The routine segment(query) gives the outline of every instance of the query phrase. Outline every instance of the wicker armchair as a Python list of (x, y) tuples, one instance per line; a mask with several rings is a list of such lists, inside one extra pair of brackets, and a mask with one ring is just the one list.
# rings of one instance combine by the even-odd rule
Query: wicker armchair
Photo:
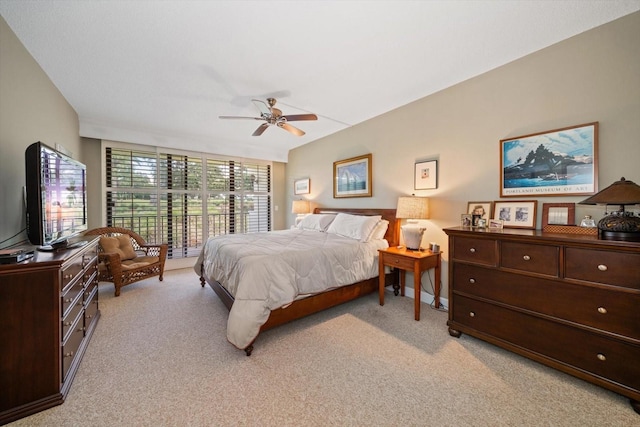
[[(130, 230), (117, 227), (103, 227), (86, 231), (83, 235), (98, 235), (102, 237), (99, 246), (99, 281), (106, 281), (114, 283), (116, 297), (120, 295), (120, 289), (124, 286), (150, 277), (159, 276), (159, 280), (162, 281), (168, 248), (168, 244), (161, 244), (155, 245), (147, 244), (141, 236)], [(131, 255), (123, 257), (123, 251), (109, 247), (109, 252), (105, 251), (104, 246), (113, 239), (105, 239), (109, 237), (119, 238), (117, 236), (129, 236), (128, 240), (120, 237), (118, 241), (126, 243), (127, 247), (130, 239), (131, 247), (125, 248), (124, 253)]]

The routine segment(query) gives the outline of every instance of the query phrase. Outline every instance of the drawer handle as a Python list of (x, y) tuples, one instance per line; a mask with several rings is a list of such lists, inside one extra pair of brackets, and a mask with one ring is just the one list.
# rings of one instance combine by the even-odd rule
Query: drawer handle
[(474, 248), (470, 248), (470, 252), (473, 253), (477, 252), (476, 251), (476, 249)]
[(72, 298), (68, 298), (64, 300), (65, 303), (69, 303), (72, 302)]
[(69, 326), (73, 323), (70, 321), (66, 321), (65, 323), (64, 321), (64, 326)]
[(69, 352), (64, 354), (65, 359), (67, 357), (72, 357), (74, 353), (75, 352), (71, 351)]
[(607, 312), (606, 308), (602, 307), (599, 307), (597, 310), (598, 312), (602, 314), (606, 314)]
[(603, 354), (599, 353), (598, 355), (597, 353), (597, 359), (601, 361), (606, 361), (606, 356)]
[(87, 319), (90, 319), (94, 316), (91, 315), (87, 315)]
[(607, 271), (607, 269), (608, 269), (606, 265), (602, 264), (598, 265), (598, 270), (603, 271)]
[(395, 263), (398, 264), (399, 262), (399, 260), (395, 260)]
[(64, 279), (71, 279), (73, 276), (73, 274), (66, 274), (65, 276), (64, 274)]
[(469, 315), (471, 317), (475, 317), (475, 312), (470, 312)]
[(523, 258), (525, 261), (529, 261), (531, 259), (529, 255), (524, 255)]
[(470, 278), (469, 281), (469, 282), (473, 284), (477, 282), (476, 281), (474, 278)]

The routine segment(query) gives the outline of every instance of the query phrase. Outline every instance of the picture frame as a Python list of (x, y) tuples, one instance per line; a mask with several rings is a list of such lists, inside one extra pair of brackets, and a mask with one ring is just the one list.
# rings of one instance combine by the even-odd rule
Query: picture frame
[(495, 201), (494, 204), (493, 218), (503, 221), (503, 227), (508, 228), (536, 229), (537, 201), (535, 200), (520, 200), (518, 201)]
[(472, 215), (470, 214), (461, 214), (461, 226), (464, 227), (471, 227), (472, 225)]
[(503, 229), (503, 227), (504, 221), (499, 219), (497, 219), (493, 218), (489, 220), (488, 225), (489, 229), (495, 230), (499, 229)]
[(477, 226), (478, 219), (483, 219), (486, 223), (491, 218), (493, 203), (492, 201), (483, 201), (477, 202), (473, 201), (467, 203), (467, 213), (472, 215), (472, 225)]
[(598, 121), (559, 129), (500, 140), (500, 197), (522, 197), (527, 195), (548, 196), (590, 195), (597, 193), (598, 177)]
[(543, 230), (547, 225), (575, 225), (575, 203), (543, 203), (542, 220), (542, 226)]
[(360, 156), (354, 157), (348, 159), (337, 161), (333, 163), (333, 198), (363, 197), (372, 197), (372, 153)]
[(305, 179), (299, 179), (294, 181), (294, 195), (310, 194), (310, 180), (311, 179), (307, 178)]
[(417, 162), (414, 166), (414, 189), (418, 190), (431, 189), (437, 189), (437, 177), (438, 173), (437, 168), (437, 160), (428, 160), (430, 161)]

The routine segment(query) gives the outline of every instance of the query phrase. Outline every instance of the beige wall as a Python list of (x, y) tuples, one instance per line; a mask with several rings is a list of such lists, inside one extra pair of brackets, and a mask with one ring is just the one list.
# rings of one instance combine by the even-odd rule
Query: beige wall
[[(596, 121), (600, 122), (599, 143), (599, 185), (601, 190), (622, 176), (640, 184), (640, 13), (635, 13), (540, 51), (435, 94), (323, 139), (290, 151), (286, 179), (288, 203), (293, 199), (293, 180), (310, 176), (312, 193), (308, 197), (318, 205), (334, 207), (371, 207), (394, 208), (399, 195), (414, 194), (431, 197), (431, 214), (424, 242), (437, 241), (445, 252), (442, 279), (446, 292), (448, 257), (447, 237), (442, 228), (458, 225), (460, 214), (466, 212), (467, 201), (493, 201), (499, 199), (499, 140), (507, 138)], [(332, 199), (332, 162), (367, 153), (373, 153), (373, 198)], [(413, 191), (414, 162), (426, 159), (438, 159), (438, 189)], [(542, 202), (580, 202), (584, 197), (538, 197), (538, 229), (540, 225)], [(576, 217), (590, 214), (599, 220), (603, 213), (602, 208), (577, 205)], [(293, 223), (293, 215), (289, 214), (288, 223)]]
[[(76, 113), (17, 38), (4, 19), (0, 17), (0, 202), (0, 240), (4, 240), (24, 229), (26, 225), (23, 192), (25, 181), (24, 153), (27, 146), (36, 141), (41, 141), (55, 148), (55, 143), (59, 144), (72, 153), (75, 159), (83, 161), (83, 154), (79, 134), (79, 121)], [(2, 247), (26, 239), (26, 233), (22, 232), (19, 236), (1, 245)]]

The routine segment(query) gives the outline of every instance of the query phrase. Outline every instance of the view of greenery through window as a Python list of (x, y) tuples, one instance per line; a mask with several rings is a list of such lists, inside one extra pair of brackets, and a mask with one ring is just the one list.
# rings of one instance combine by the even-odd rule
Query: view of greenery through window
[(271, 230), (271, 164), (264, 164), (191, 155), (141, 151), (106, 147), (106, 210), (107, 226), (116, 226), (134, 230), (149, 242), (169, 242), (169, 258), (196, 256), (208, 237), (222, 234), (267, 231)]

